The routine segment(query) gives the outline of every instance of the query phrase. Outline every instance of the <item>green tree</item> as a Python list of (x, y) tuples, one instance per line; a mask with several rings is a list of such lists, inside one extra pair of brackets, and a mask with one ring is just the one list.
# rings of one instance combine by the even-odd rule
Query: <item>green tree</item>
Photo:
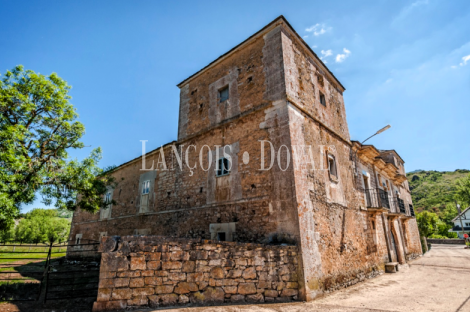
[(49, 243), (59, 242), (60, 243), (68, 239), (69, 234), (70, 230), (70, 226), (71, 222), (69, 220), (62, 218), (57, 217), (46, 220), (45, 227), (45, 234), (44, 232), (45, 237)]
[(51, 243), (65, 241), (69, 235), (71, 220), (59, 217), (57, 210), (51, 209), (34, 209), (26, 214), (24, 219), (20, 220), (15, 230), (15, 237), (18, 242), (37, 243), (44, 242)]
[(443, 221), (439, 219), (437, 223), (436, 222), (436, 227), (435, 234), (441, 236), (445, 238), (455, 238), (457, 237), (457, 233), (453, 232), (449, 232), (449, 231), (452, 227), (452, 225), (450, 225)]
[(462, 202), (467, 205), (470, 205), (470, 174), (466, 177), (458, 180), (457, 183), (456, 198)]
[(72, 149), (80, 149), (85, 146), (80, 140), (85, 130), (84, 126), (76, 120), (78, 116), (70, 100), (69, 91), (71, 87), (55, 73), (45, 76), (19, 66), (10, 71), (7, 71), (0, 83), (0, 230), (9, 227), (18, 215), (20, 204), (31, 203), (38, 192), (42, 195), (46, 204), (54, 202), (57, 208), (75, 210), (78, 206), (82, 209), (93, 213), (106, 206), (102, 196), (106, 191), (106, 186), (113, 186), (113, 179), (97, 166), (102, 153), (99, 148), (93, 150), (90, 156), (81, 161), (69, 159), (67, 150)]
[(14, 240), (15, 234), (14, 227), (9, 227), (0, 230), (0, 243), (4, 243), (4, 244), (13, 240)]
[(24, 243), (25, 242), (30, 242), (32, 239), (33, 227), (31, 223), (31, 220), (27, 219), (21, 219), (15, 229), (15, 241), (20, 242), (20, 244)]
[(453, 226), (454, 223), (451, 221), (458, 215), (458, 211), (456, 207), (455, 203), (450, 203), (448, 204), (447, 204), (440, 217), (441, 220), (443, 221), (447, 224)]
[(437, 224), (439, 220), (438, 216), (434, 213), (428, 211), (424, 211), (418, 214), (417, 213), (416, 219), (418, 224), (418, 228), (421, 235), (421, 236), (428, 237), (434, 233), (437, 229)]

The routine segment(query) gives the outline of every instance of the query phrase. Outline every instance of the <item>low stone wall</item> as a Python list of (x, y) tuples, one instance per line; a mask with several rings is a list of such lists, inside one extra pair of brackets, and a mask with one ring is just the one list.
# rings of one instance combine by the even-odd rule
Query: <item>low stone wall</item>
[(465, 245), (465, 239), (433, 239), (427, 238), (427, 242), (431, 244), (458, 244)]
[(227, 303), (262, 302), (279, 302), (297, 300), (299, 287), (298, 280), (298, 249), (294, 246), (272, 246), (226, 242), (220, 242), (196, 239), (183, 239), (152, 236), (128, 236), (122, 237), (103, 237), (101, 244), (102, 255), (98, 296), (92, 311), (102, 311), (127, 308), (133, 306), (146, 307), (201, 305), (217, 305)]

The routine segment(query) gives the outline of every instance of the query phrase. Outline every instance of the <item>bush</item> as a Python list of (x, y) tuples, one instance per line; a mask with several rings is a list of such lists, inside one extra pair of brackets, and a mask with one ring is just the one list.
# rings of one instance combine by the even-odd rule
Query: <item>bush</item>
[(431, 234), (433, 235), (429, 236), (429, 238), (434, 239), (449, 239), (449, 237), (438, 234)]

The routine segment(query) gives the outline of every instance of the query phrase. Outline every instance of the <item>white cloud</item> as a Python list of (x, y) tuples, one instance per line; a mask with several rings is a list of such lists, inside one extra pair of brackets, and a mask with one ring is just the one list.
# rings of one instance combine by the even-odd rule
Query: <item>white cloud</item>
[(343, 52), (345, 53), (341, 54), (337, 54), (335, 61), (338, 63), (340, 63), (344, 61), (350, 54), (351, 53), (348, 49), (344, 48), (343, 47)]
[(321, 53), (323, 57), (327, 57), (333, 54), (331, 49), (327, 50), (321, 50)]
[(326, 58), (332, 55), (333, 55), (332, 50), (330, 49), (328, 50), (322, 50), (320, 51), (322, 55), (320, 58), (325, 64), (327, 63)]
[(326, 27), (326, 25), (324, 24), (320, 24), (318, 23), (310, 27), (305, 29), (305, 31), (311, 33), (315, 36), (318, 36), (323, 34), (327, 32), (330, 28)]
[(418, 0), (407, 6), (402, 9), (398, 16), (394, 19), (393, 23), (395, 23), (398, 21), (403, 19), (413, 12), (412, 11), (421, 6), (429, 4), (429, 1), (427, 0)]
[(309, 37), (310, 36), (306, 35), (302, 37), (305, 39)]
[(467, 65), (467, 62), (470, 61), (470, 55), (469, 55), (462, 57), (462, 63), (461, 63), (458, 65), (463, 66)]

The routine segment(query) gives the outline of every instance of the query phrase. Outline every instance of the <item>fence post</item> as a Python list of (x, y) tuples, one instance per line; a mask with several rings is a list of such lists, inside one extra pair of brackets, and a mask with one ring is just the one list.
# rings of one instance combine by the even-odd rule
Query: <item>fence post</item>
[(49, 274), (50, 266), (47, 266), (45, 273), (46, 275), (45, 277), (46, 281), (46, 285), (44, 297), (43, 304), (45, 304), (47, 299), (47, 295), (49, 283)]
[[(45, 264), (43, 277), (41, 282), (37, 299), (38, 302), (40, 299), (41, 294), (43, 286), (43, 285), (46, 279), (46, 291), (45, 295), (46, 297), (47, 293), (47, 283), (48, 279), (49, 261), (51, 254), (52, 244), (50, 244), (48, 253), (46, 258), (46, 262)], [(45, 297), (44, 298), (44, 303), (45, 301)]]

